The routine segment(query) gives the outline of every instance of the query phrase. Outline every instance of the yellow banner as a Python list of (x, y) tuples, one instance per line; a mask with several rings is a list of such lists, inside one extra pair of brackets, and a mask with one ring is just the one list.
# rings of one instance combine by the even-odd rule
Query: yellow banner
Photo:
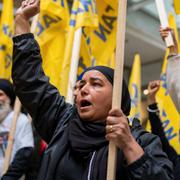
[(79, 60), (78, 75), (80, 75), (86, 68), (91, 66), (92, 64), (91, 59), (91, 55), (92, 55), (90, 51), (89, 52), (89, 47), (87, 46), (86, 39), (84, 35), (82, 35), (81, 44), (80, 55)]
[(69, 20), (69, 11), (67, 3), (65, 0), (43, 0), (41, 3), (40, 7), (40, 11), (39, 18), (37, 24), (36, 32), (35, 33), (37, 37), (37, 39), (40, 44), (41, 45), (46, 43), (50, 40), (56, 37), (54, 36), (59, 33), (63, 33), (67, 31), (68, 24)]
[(63, 85), (60, 78), (61, 73), (62, 69), (62, 65), (64, 57), (65, 46), (66, 42), (66, 32), (68, 24), (69, 18), (69, 12), (67, 2), (64, 0), (44, 0), (41, 2), (39, 19), (38, 21), (36, 31), (36, 38), (40, 46), (42, 58), (43, 58), (43, 68), (46, 74), (50, 79), (50, 82), (59, 89), (63, 96), (64, 94), (61, 89)]
[(180, 153), (179, 133), (179, 126), (180, 118), (179, 114), (176, 109), (167, 91), (166, 76), (166, 68), (168, 51), (167, 50), (166, 55), (162, 69), (161, 78), (161, 86), (158, 92), (156, 97), (158, 104), (159, 109), (160, 111), (160, 115), (163, 125), (166, 136), (172, 146), (176, 149), (177, 153)]
[(111, 6), (115, 9), (118, 9), (118, 0), (104, 0), (107, 4)]
[(80, 27), (97, 27), (98, 25), (98, 17), (96, 7), (96, 0), (74, 0), (73, 6), (71, 12), (70, 27), (76, 29)]
[(116, 38), (117, 14), (117, 10), (112, 7), (112, 6), (101, 0), (97, 0), (97, 7), (98, 11), (99, 23), (98, 28), (96, 28), (93, 32), (89, 32), (88, 28), (84, 30), (85, 38), (86, 36), (86, 41), (92, 55), (91, 57), (92, 65), (105, 65), (111, 64), (110, 61), (112, 59), (112, 55), (114, 54), (116, 43)]
[(63, 92), (67, 92), (68, 83), (69, 75), (71, 60), (72, 53), (73, 49), (73, 45), (75, 32), (78, 28), (83, 27), (88, 27), (89, 29), (90, 30), (98, 26), (98, 19), (96, 7), (96, 1), (94, 0), (74, 0), (73, 5), (71, 12), (71, 14), (68, 32), (67, 42), (65, 50), (65, 54), (62, 72), (61, 78), (64, 82), (65, 84), (63, 87)]
[(12, 58), (12, 48), (13, 50), (12, 36), (14, 32), (14, 26), (13, 5), (13, 0), (4, 0), (2, 5), (3, 5), (2, 13), (1, 16), (0, 35), (0, 78), (4, 78), (9, 79), (11, 78), (11, 74)]
[(175, 35), (176, 41), (177, 39), (178, 47), (178, 51), (180, 54), (180, 43), (179, 38), (178, 31), (175, 18), (170, 12), (169, 17), (169, 23), (171, 28), (173, 28)]
[(180, 14), (180, 1), (178, 0), (174, 0), (174, 6), (176, 14)]
[[(162, 67), (161, 78), (161, 86), (156, 96), (157, 104), (158, 102), (158, 107), (160, 111), (160, 117), (163, 124), (164, 130), (164, 131), (169, 142), (175, 149), (177, 153), (180, 153), (179, 133), (179, 128), (180, 118), (179, 113), (178, 113), (172, 100), (167, 91), (166, 77), (166, 73), (167, 59), (169, 52), (168, 48), (166, 51), (166, 52), (163, 65)], [(170, 14), (169, 19), (169, 26), (175, 30), (176, 37), (177, 39), (177, 33), (176, 24), (174, 20)], [(148, 125), (147, 129), (149, 129), (150, 131), (149, 122)]]
[(132, 69), (129, 82), (129, 90), (131, 98), (131, 109), (129, 117), (130, 122), (132, 122), (133, 118), (135, 117), (139, 119), (141, 119), (141, 68), (140, 55), (138, 54), (136, 54), (134, 59), (134, 63)]

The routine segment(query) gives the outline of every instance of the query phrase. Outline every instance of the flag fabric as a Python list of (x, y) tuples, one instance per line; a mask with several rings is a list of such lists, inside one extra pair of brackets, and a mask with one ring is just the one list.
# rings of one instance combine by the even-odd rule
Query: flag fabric
[(117, 10), (118, 8), (118, 0), (104, 0), (107, 4), (111, 6), (115, 9)]
[(81, 27), (97, 27), (98, 23), (98, 18), (96, 6), (96, 0), (74, 0), (73, 6), (71, 11), (70, 26), (73, 30), (75, 30)]
[(179, 128), (180, 116), (175, 107), (172, 100), (167, 91), (166, 76), (166, 66), (167, 62), (168, 50), (167, 50), (164, 62), (162, 69), (161, 78), (161, 86), (157, 94), (156, 98), (160, 112), (161, 121), (162, 121), (164, 129), (166, 136), (170, 143), (175, 149), (178, 152), (176, 153), (180, 153), (179, 133)]
[(40, 46), (42, 58), (43, 60), (42, 64), (46, 75), (50, 78), (50, 82), (64, 95), (64, 92), (62, 92), (61, 88), (63, 85), (60, 78), (64, 56), (65, 45), (66, 41), (66, 34), (68, 25), (69, 17), (69, 12), (68, 5), (66, 1), (67, 0), (43, 0), (41, 3), (40, 7), (40, 11), (39, 18), (37, 24), (36, 33), (35, 31), (36, 38)]
[(178, 0), (174, 0), (174, 7), (176, 14), (180, 14), (180, 1)]
[(170, 12), (169, 17), (169, 23), (171, 28), (173, 28), (175, 34), (175, 38), (176, 38), (178, 45), (177, 43), (178, 47), (178, 51), (180, 54), (180, 43), (179, 38), (178, 31), (175, 18)]
[(140, 55), (138, 54), (136, 54), (134, 59), (134, 63), (132, 69), (129, 82), (129, 86), (128, 86), (131, 98), (131, 109), (129, 117), (130, 122), (132, 122), (133, 118), (135, 117), (139, 119), (141, 119), (141, 68)]
[(92, 65), (103, 65), (107, 66), (112, 58), (113, 55), (115, 51), (116, 43), (117, 20), (117, 9), (116, 9), (111, 5), (103, 0), (97, 0), (97, 8), (99, 20), (99, 24), (97, 28), (89, 33), (88, 29), (84, 29), (84, 33), (86, 38), (87, 44), (89, 48), (92, 55), (91, 56)]
[(3, 5), (1, 17), (0, 32), (0, 71), (0, 78), (5, 78), (10, 80), (11, 76), (12, 58), (12, 51), (13, 47), (12, 36), (14, 32), (14, 17), (13, 12), (13, 0), (3, 0)]
[[(156, 96), (156, 100), (158, 104), (158, 109), (159, 107), (161, 121), (163, 125), (165, 134), (169, 142), (175, 149), (177, 153), (180, 153), (179, 133), (179, 130), (180, 116), (177, 110), (176, 109), (174, 104), (167, 90), (166, 74), (167, 58), (169, 53), (169, 49), (166, 50), (166, 51), (164, 60), (162, 68), (161, 77), (160, 76), (161, 83), (160, 88)], [(172, 15), (169, 15), (169, 23), (170, 27), (174, 29), (176, 36), (177, 39), (177, 33), (176, 24), (174, 18), (173, 19)], [(148, 122), (147, 130), (150, 130), (150, 126)]]
[(65, 50), (65, 54), (62, 72), (61, 79), (63, 79), (66, 84), (67, 85), (63, 86), (63, 92), (67, 92), (68, 83), (69, 77), (69, 73), (70, 69), (71, 59), (73, 48), (74, 36), (77, 29), (83, 27), (81, 28), (86, 27), (90, 31), (94, 28), (98, 26), (98, 17), (96, 7), (96, 0), (74, 0), (71, 12), (71, 15), (69, 25), (67, 42)]
[(86, 39), (84, 35), (82, 35), (81, 42), (81, 46), (79, 59), (78, 72), (78, 77), (88, 66), (89, 68), (92, 64), (91, 58), (92, 59), (93, 59), (92, 57), (92, 53), (91, 53), (86, 41)]

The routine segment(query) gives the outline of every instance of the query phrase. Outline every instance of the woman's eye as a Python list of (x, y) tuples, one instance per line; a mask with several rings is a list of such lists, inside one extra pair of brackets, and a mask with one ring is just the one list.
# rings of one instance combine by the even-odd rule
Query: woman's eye
[(84, 84), (80, 84), (82, 85), (79, 85), (79, 89), (83, 88)]
[(96, 86), (102, 86), (100, 83), (94, 82), (93, 85)]

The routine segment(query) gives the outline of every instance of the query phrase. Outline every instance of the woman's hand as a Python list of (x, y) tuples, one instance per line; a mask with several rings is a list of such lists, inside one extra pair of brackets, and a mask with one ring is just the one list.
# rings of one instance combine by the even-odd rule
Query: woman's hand
[(106, 123), (106, 139), (113, 142), (116, 146), (122, 150), (125, 156), (128, 163), (129, 164), (130, 164), (140, 158), (144, 153), (144, 151), (143, 150), (135, 140), (131, 133), (127, 118), (120, 109), (111, 109), (107, 118)]
[(175, 46), (172, 46), (168, 49), (170, 49), (170, 54), (178, 54), (178, 44), (176, 39), (175, 34), (173, 29), (169, 27), (163, 28), (161, 26), (159, 31), (161, 36), (161, 37), (163, 40), (164, 42), (165, 40), (165, 38), (168, 37), (169, 33), (171, 33), (173, 39), (174, 45)]
[(29, 21), (29, 19), (39, 13), (40, 9), (40, 0), (26, 0), (22, 2), (21, 7), (17, 10), (16, 15), (16, 16), (20, 16), (24, 18)]

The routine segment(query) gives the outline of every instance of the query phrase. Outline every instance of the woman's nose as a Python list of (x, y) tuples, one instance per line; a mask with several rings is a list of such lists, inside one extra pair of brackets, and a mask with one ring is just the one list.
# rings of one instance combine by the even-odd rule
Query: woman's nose
[(86, 84), (81, 88), (80, 92), (81, 90), (81, 95), (87, 95), (89, 90), (89, 86), (90, 85)]

